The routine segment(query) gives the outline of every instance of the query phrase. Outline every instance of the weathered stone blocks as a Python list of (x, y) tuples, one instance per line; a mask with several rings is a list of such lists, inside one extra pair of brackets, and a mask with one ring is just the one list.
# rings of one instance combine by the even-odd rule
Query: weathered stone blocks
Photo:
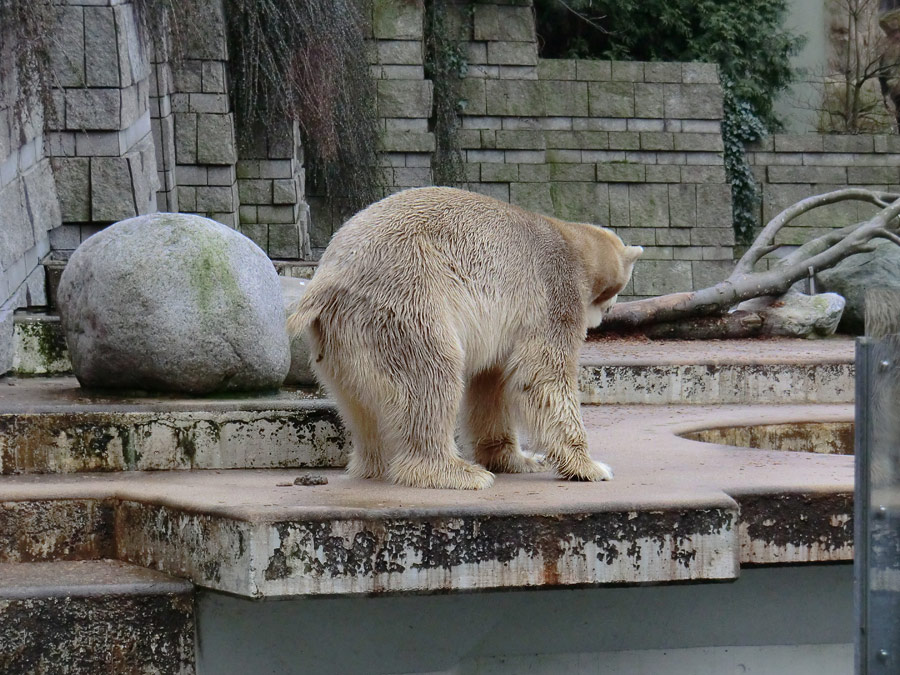
[(377, 84), (378, 112), (381, 117), (401, 118), (406, 117), (429, 117), (432, 104), (432, 94), (433, 86), (430, 81), (404, 80), (379, 80)]

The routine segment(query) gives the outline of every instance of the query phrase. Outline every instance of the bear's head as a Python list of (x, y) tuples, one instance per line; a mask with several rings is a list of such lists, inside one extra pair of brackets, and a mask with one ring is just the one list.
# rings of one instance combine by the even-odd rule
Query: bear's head
[(587, 328), (595, 328), (600, 325), (604, 316), (615, 303), (618, 295), (627, 284), (631, 277), (634, 265), (643, 252), (642, 246), (626, 246), (617, 235), (608, 229), (592, 225), (588, 231), (589, 235), (582, 240), (583, 248), (580, 252), (585, 263), (587, 291), (586, 318)]

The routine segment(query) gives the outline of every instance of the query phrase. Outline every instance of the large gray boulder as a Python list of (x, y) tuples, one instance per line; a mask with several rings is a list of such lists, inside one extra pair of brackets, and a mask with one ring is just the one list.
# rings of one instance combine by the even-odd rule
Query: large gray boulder
[(864, 334), (865, 300), (866, 289), (877, 288), (900, 291), (900, 246), (890, 241), (885, 240), (878, 243), (873, 252), (855, 254), (846, 258), (833, 268), (820, 272), (816, 275), (817, 289), (834, 292), (843, 296), (847, 302), (839, 328), (842, 332), (859, 335)]
[(58, 293), (59, 307), (74, 371), (83, 387), (202, 393), (267, 389), (278, 387), (287, 374), (290, 356), (281, 289), (274, 267), (264, 252), (249, 239), (220, 223), (194, 215), (163, 213), (137, 217), (119, 222), (89, 238), (74, 252), (61, 278)]
[[(293, 385), (303, 385), (308, 386), (317, 384), (317, 380), (310, 366), (310, 348), (304, 336), (300, 335), (293, 338), (290, 343), (291, 362), (289, 371), (284, 384)], [(285, 314), (289, 317), (293, 307), (305, 293), (308, 281), (304, 279), (285, 277), (280, 277), (281, 287), (283, 295)]]

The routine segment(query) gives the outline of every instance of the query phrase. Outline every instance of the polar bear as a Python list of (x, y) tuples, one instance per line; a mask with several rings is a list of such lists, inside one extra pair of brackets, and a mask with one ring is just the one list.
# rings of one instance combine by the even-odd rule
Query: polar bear
[[(533, 472), (552, 467), (565, 479), (596, 481), (612, 478), (611, 468), (590, 458), (580, 412), (576, 380), (579, 349), (588, 327), (596, 327), (629, 279), (642, 247), (625, 246), (617, 235), (604, 228), (546, 217), (486, 196), (454, 188), (432, 187), (399, 191), (356, 214), (334, 235), (304, 296), (294, 308), (287, 325), (293, 337), (305, 332), (310, 344), (313, 369), (334, 398), (352, 439), (349, 473), (355, 477), (384, 478), (401, 485), (436, 488), (478, 489), (492, 486), (495, 472)], [(544, 462), (524, 455), (521, 451), (516, 431), (523, 428), (535, 448), (544, 452)], [(477, 463), (466, 461), (459, 452), (455, 438), (457, 420)]]

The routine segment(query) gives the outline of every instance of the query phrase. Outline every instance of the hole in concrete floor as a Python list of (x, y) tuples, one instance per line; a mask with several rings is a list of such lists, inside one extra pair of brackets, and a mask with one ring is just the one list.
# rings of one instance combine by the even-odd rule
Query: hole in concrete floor
[(720, 427), (693, 431), (680, 434), (684, 438), (697, 441), (748, 448), (794, 452), (808, 452), (824, 454), (837, 454), (850, 455), (854, 454), (854, 422), (797, 422), (791, 423)]

